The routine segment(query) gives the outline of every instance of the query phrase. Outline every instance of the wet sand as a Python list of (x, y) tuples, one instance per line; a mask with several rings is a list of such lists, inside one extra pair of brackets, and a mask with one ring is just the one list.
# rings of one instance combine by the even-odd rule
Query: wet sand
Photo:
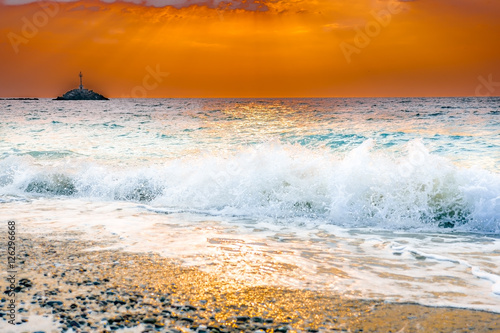
[[(7, 325), (7, 305), (10, 299), (5, 292), (8, 288), (7, 272), (3, 269), (0, 285), (2, 291), (0, 327), (13, 332), (36, 331), (22, 327), (36, 327), (37, 314), (54, 320), (53, 329), (44, 332), (72, 331), (79, 332), (156, 332), (238, 332), (242, 331), (291, 332), (297, 331), (362, 332), (500, 332), (500, 314), (462, 309), (428, 307), (414, 304), (393, 304), (380, 300), (354, 300), (330, 293), (272, 287), (250, 287), (240, 282), (223, 277), (205, 273), (193, 268), (184, 267), (178, 262), (150, 253), (131, 253), (115, 250), (95, 250), (108, 247), (109, 243), (81, 241), (77, 234), (45, 235), (24, 233), (17, 238), (17, 255), (19, 267), (16, 277), (16, 321), (25, 323), (17, 326)], [(6, 239), (3, 235), (0, 241), (2, 250), (6, 248)], [(1, 260), (6, 263), (6, 255), (4, 251)]]

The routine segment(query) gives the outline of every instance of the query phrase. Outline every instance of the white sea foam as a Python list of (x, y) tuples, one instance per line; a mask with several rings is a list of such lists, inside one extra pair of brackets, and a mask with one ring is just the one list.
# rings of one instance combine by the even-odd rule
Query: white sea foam
[(467, 267), (475, 277), (482, 279), (489, 280), (492, 284), (492, 292), (495, 294), (500, 295), (500, 275), (493, 274), (485, 271), (476, 266), (472, 265), (466, 261), (463, 260), (450, 258), (442, 255), (432, 254), (427, 253), (420, 251), (412, 249), (406, 249), (410, 252), (426, 258), (432, 260), (443, 262), (449, 262)]
[(91, 162), (72, 163), (67, 160), (56, 163), (44, 164), (29, 156), (11, 156), (0, 160), (0, 194), (5, 195), (42, 197), (65, 196), (111, 200), (143, 202), (165, 212), (191, 211), (220, 215), (279, 218), (284, 221), (303, 216), (318, 223), (330, 223), (347, 226), (373, 226), (392, 229), (425, 229), (437, 227), (453, 227), (458, 230), (494, 233), (500, 232), (500, 175), (485, 170), (460, 168), (444, 158), (430, 153), (419, 140), (408, 143), (407, 153), (401, 156), (394, 156), (379, 150), (373, 151), (374, 141), (368, 140), (344, 156), (339, 155), (325, 149), (313, 149), (274, 142), (245, 148), (223, 154), (190, 156), (185, 158), (169, 160), (162, 165), (138, 168), (116, 168)]
[[(4, 320), (0, 320), (0, 328), (1, 332), (6, 333), (33, 332), (48, 332), (53, 333), (61, 331), (61, 325), (57, 322), (53, 316), (29, 315), (31, 316), (20, 316), (20, 314), (17, 314), (18, 318), (16, 320), (17, 325), (13, 325)], [(71, 329), (66, 332), (70, 333), (75, 332)], [(21, 318), (26, 320), (26, 322), (21, 322)]]
[[(20, 234), (43, 233), (47, 237), (75, 237), (75, 232), (84, 232), (78, 238), (110, 242), (109, 248), (137, 252), (156, 252), (177, 262), (225, 277), (237, 279), (248, 285), (283, 286), (293, 288), (333, 291), (348, 297), (381, 299), (399, 302), (414, 302), (436, 306), (453, 306), (494, 311), (500, 313), (499, 296), (497, 292), (500, 263), (498, 253), (500, 241), (496, 236), (461, 233), (375, 230), (368, 228), (352, 228), (326, 224), (315, 226), (304, 224), (280, 224), (274, 219), (249, 219), (188, 213), (157, 214), (151, 206), (122, 202), (89, 201), (70, 198), (40, 198), (27, 201), (14, 201), (2, 204), (0, 221), (15, 216)], [(92, 250), (105, 250), (100, 247)]]

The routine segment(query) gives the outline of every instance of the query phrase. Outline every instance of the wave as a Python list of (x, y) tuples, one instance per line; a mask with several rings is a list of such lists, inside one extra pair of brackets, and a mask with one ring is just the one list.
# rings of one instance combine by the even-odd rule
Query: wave
[(500, 233), (500, 175), (486, 170), (461, 168), (444, 158), (430, 153), (419, 140), (410, 142), (403, 156), (393, 156), (381, 150), (373, 151), (374, 141), (368, 140), (342, 157), (325, 148), (314, 149), (272, 142), (223, 154), (191, 156), (148, 167), (120, 169), (89, 162), (64, 162), (41, 166), (33, 156), (9, 156), (0, 160), (0, 196), (49, 197), (65, 196), (106, 200), (120, 200), (145, 203), (163, 212), (188, 211), (237, 216), (268, 217), (289, 221), (300, 218), (347, 226), (366, 226), (403, 229), (436, 228), (453, 228), (457, 230), (493, 233)]

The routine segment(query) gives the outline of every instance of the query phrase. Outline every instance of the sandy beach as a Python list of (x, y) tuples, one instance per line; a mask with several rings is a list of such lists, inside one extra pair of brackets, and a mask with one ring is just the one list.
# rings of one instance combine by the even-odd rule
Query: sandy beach
[[(201, 272), (196, 269), (184, 267), (177, 262), (151, 253), (132, 253), (97, 249), (108, 247), (110, 243), (77, 241), (77, 234), (44, 235), (24, 233), (18, 240), (19, 272), (16, 277), (18, 288), (15, 293), (16, 321), (23, 324), (14, 326), (7, 323), (8, 285), (6, 272), (2, 273), (1, 286), (4, 295), (1, 300), (2, 318), (1, 324), (2, 332), (56, 332), (60, 331), (89, 332), (229, 332), (252, 331), (279, 332), (315, 332), (319, 331), (340, 332), (500, 332), (500, 314), (449, 308), (436, 308), (410, 304), (393, 304), (378, 300), (357, 300), (344, 298), (335, 294), (271, 287), (248, 287), (237, 281)], [(2, 248), (6, 247), (6, 239), (2, 238)]]

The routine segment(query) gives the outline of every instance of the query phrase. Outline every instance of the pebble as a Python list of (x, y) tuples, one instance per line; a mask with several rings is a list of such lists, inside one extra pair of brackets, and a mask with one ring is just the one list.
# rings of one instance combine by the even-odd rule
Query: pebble
[[(74, 255), (74, 262), (81, 262), (79, 269), (69, 265), (50, 268), (38, 274), (41, 280), (35, 278), (19, 280), (19, 285), (22, 289), (26, 299), (31, 302), (30, 307), (20, 308), (20, 312), (38, 311), (54, 315), (55, 319), (61, 323), (60, 330), (82, 332), (108, 332), (126, 328), (137, 328), (141, 324), (145, 332), (170, 332), (175, 333), (192, 332), (203, 333), (256, 332), (261, 333), (270, 331), (285, 333), (290, 331), (317, 332), (317, 327), (323, 331), (323, 324), (328, 329), (336, 328), (337, 319), (330, 319), (324, 314), (323, 323), (317, 324), (309, 323), (312, 317), (307, 318), (309, 307), (304, 310), (285, 312), (279, 321), (272, 318), (272, 313), (268, 305), (274, 306), (276, 301), (266, 303), (265, 297), (258, 301), (258, 307), (246, 309), (240, 305), (245, 296), (226, 294), (221, 295), (218, 289), (214, 294), (205, 294), (189, 303), (184, 296), (187, 290), (180, 283), (159, 289), (154, 285), (138, 283), (141, 279), (136, 277), (128, 282), (120, 279), (119, 275), (113, 277), (113, 271), (107, 271), (102, 267), (102, 276), (97, 275), (95, 266), (96, 258), (91, 256), (85, 263), (86, 254), (81, 254), (77, 251), (71, 251)], [(106, 251), (99, 254), (99, 259), (112, 262), (121, 256), (131, 258), (131, 254), (116, 254)], [(352, 305), (344, 306), (356, 316), (364, 310), (361, 303), (353, 303), (357, 308)], [(57, 285), (46, 283), (51, 276), (58, 276)], [(29, 260), (35, 260), (40, 253), (34, 251)], [(76, 295), (69, 294), (68, 286), (72, 286)], [(1, 305), (5, 307), (6, 298), (0, 298)], [(34, 284), (37, 290), (29, 290)], [(42, 278), (43, 273), (47, 273), (47, 278)], [(71, 245), (63, 244), (67, 247), (71, 250)], [(121, 269), (119, 265), (112, 270)], [(261, 306), (266, 310), (262, 313)], [(203, 304), (202, 308), (195, 306)], [(73, 288), (80, 285), (79, 289)]]
[(63, 302), (59, 301), (48, 301), (46, 304), (49, 306), (54, 307), (58, 307), (63, 305)]

